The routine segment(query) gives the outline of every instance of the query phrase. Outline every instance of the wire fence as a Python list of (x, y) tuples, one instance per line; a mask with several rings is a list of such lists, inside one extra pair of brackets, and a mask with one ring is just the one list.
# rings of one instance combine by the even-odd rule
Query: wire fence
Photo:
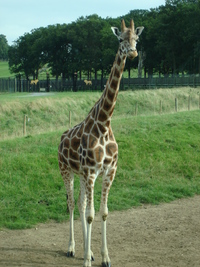
[[(85, 80), (77, 80), (79, 79), (70, 80), (56, 79), (36, 80), (34, 84), (34, 82), (29, 80), (22, 79), (0, 78), (0, 92), (49, 92), (72, 91), (102, 91), (107, 81), (107, 78), (97, 79), (92, 79), (91, 81)], [(138, 89), (150, 89), (167, 88), (182, 87), (189, 86), (195, 88), (200, 86), (200, 75), (190, 75), (186, 76), (182, 76), (160, 77), (136, 78), (122, 78), (120, 86), (120, 90), (124, 90), (131, 89), (131, 90)]]

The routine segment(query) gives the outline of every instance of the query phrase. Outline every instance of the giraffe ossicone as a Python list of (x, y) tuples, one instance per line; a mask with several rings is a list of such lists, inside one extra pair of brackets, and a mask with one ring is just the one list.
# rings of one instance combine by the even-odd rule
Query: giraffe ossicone
[(111, 119), (116, 102), (120, 83), (125, 64), (126, 58), (134, 59), (137, 55), (136, 45), (140, 35), (144, 27), (139, 27), (135, 29), (133, 19), (130, 23), (130, 27), (126, 27), (123, 19), (121, 22), (121, 32), (116, 28), (112, 26), (112, 30), (119, 40), (119, 48), (108, 80), (102, 95), (90, 111), (86, 119), (71, 129), (63, 133), (58, 150), (58, 158), (60, 171), (66, 188), (68, 197), (67, 202), (70, 214), (70, 228), (68, 252), (67, 256), (75, 256), (74, 226), (74, 173), (80, 176), (80, 190), (78, 202), (78, 206), (82, 223), (84, 246), (84, 267), (91, 267), (91, 262), (94, 258), (91, 249), (91, 236), (92, 224), (95, 215), (94, 204), (94, 187), (96, 179), (100, 174), (102, 177), (102, 187), (100, 211), (102, 219), (101, 223), (102, 235), (102, 244), (101, 248), (102, 262), (102, 267), (107, 267), (111, 266), (110, 259), (108, 253), (106, 235), (106, 223), (108, 212), (107, 204), (108, 194), (116, 173), (118, 156), (118, 146), (111, 127)]

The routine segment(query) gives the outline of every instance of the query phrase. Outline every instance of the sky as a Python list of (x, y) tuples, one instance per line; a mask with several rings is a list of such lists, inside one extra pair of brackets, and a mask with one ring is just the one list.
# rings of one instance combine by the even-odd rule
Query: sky
[[(0, 0), (0, 34), (5, 35), (9, 45), (12, 45), (15, 40), (34, 29), (41, 27), (45, 27), (49, 25), (57, 24), (70, 23), (77, 20), (80, 17), (95, 14), (103, 18), (109, 17), (114, 18), (128, 14), (130, 10), (139, 9), (149, 9), (158, 7), (165, 4), (165, 0), (75, 0), (57, 0), (53, 1), (49, 0)], [(135, 21), (136, 26), (141, 26), (136, 23)]]

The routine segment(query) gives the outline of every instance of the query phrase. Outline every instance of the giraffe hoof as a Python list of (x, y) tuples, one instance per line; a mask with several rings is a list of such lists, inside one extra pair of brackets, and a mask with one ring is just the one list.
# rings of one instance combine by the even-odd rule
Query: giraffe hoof
[(91, 261), (94, 261), (95, 260), (93, 255), (92, 257), (91, 255)]
[(102, 267), (111, 267), (111, 262), (102, 262)]
[(72, 251), (68, 251), (66, 256), (69, 257), (75, 257), (75, 253)]

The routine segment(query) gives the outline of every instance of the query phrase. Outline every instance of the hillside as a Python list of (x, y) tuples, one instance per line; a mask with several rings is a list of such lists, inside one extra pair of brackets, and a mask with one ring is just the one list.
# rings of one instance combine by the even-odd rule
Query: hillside
[[(2, 94), (0, 98), (0, 114), (1, 134), (0, 139), (22, 136), (23, 132), (23, 125), (24, 115), (27, 115), (26, 126), (27, 134), (30, 135), (53, 131), (57, 129), (65, 129), (69, 128), (69, 112), (71, 112), (71, 127), (83, 120), (91, 108), (101, 95), (101, 92), (77, 92), (79, 93), (67, 92), (69, 93), (31, 94), (24, 94), (20, 93), (12, 94)], [(135, 116), (135, 115), (140, 116), (166, 114), (175, 112), (175, 98), (178, 98), (178, 111), (188, 111), (188, 101), (190, 95), (190, 110), (195, 110), (199, 109), (199, 97), (200, 89), (196, 88), (179, 88), (177, 89), (142, 90), (120, 92), (117, 101), (113, 116), (113, 120), (123, 117), (125, 118)]]

